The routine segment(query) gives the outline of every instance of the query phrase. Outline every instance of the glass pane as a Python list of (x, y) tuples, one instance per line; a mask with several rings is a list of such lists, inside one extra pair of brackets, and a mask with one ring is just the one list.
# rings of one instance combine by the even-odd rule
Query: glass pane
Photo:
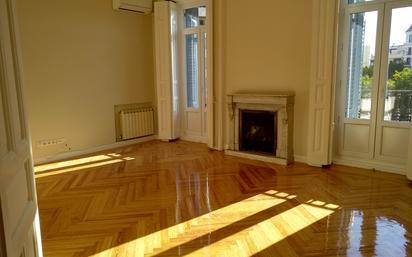
[(204, 47), (203, 52), (204, 57), (203, 60), (204, 73), (203, 88), (204, 88), (203, 93), (204, 104), (206, 107), (208, 103), (207, 102), (208, 91), (207, 85), (208, 87), (207, 80), (207, 38), (206, 33), (202, 33), (202, 42)]
[(185, 28), (191, 28), (206, 25), (206, 7), (202, 6), (203, 7), (199, 7), (187, 9), (184, 12), (184, 18)]
[(376, 10), (371, 12), (361, 13), (355, 13), (350, 15), (350, 33), (349, 40), (347, 90), (346, 107), (345, 112), (347, 118), (356, 119), (370, 119), (371, 115), (372, 88), (374, 77), (373, 71), (374, 69), (374, 57), (376, 42), (376, 37), (378, 13)]
[(198, 34), (189, 34), (185, 36), (186, 61), (186, 76), (187, 88), (186, 86), (187, 92), (187, 107), (192, 108), (199, 108), (198, 92), (199, 86), (199, 78), (198, 55)]
[(388, 72), (388, 79), (386, 85), (384, 120), (388, 121), (407, 122), (411, 122), (412, 96), (412, 72), (411, 68), (412, 50), (412, 7), (392, 9), (392, 14), (390, 38)]

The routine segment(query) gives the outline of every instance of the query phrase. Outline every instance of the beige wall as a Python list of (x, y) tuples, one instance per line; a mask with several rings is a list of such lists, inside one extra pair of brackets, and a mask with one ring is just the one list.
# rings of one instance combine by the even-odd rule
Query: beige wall
[[(68, 1), (54, 0), (17, 0), (23, 56), (23, 64), (27, 103), (35, 159), (43, 158), (60, 152), (90, 148), (115, 142), (115, 132), (113, 108), (115, 104), (123, 104), (141, 102), (154, 102), (152, 17), (129, 12), (118, 12), (113, 10), (111, 0), (72, 0)], [(68, 146), (41, 148), (35, 147), (39, 139), (67, 138)]]
[[(152, 22), (151, 16), (144, 16), (133, 13), (112, 11), (111, 0), (80, 0), (64, 1), (42, 0), (35, 1), (17, 0), (20, 23), (27, 98), (35, 159), (70, 150), (66, 146), (38, 149), (35, 142), (42, 139), (67, 138), (71, 150), (78, 150), (115, 142), (113, 114), (113, 105), (118, 104), (140, 102), (154, 102)], [(258, 4), (243, 0), (215, 1), (215, 64), (216, 88), (223, 87), (222, 95), (242, 90), (267, 92), (281, 90), (292, 90), (296, 92), (295, 118), (295, 155), (306, 156), (311, 29), (311, 0), (284, 1), (262, 0)]]
[[(216, 15), (215, 22), (217, 22), (215, 30), (216, 53), (222, 52), (223, 56), (221, 61), (218, 56), (215, 60), (216, 69), (220, 69), (219, 62), (223, 62), (223, 70), (216, 70), (216, 85), (218, 88), (220, 83), (226, 87), (226, 93), (234, 93), (238, 91), (249, 91), (264, 92), (283, 91), (287, 90), (296, 92), (295, 117), (295, 155), (306, 156), (307, 139), (308, 111), (310, 72), (311, 34), (311, 1), (306, 0), (284, 1), (262, 0), (257, 2), (245, 0), (227, 0), (223, 3), (216, 3), (215, 9)], [(224, 78), (219, 82), (219, 76)]]

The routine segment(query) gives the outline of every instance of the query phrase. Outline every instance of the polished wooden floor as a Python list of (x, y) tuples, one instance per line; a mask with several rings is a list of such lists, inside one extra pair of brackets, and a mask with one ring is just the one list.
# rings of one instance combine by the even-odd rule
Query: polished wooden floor
[(272, 256), (372, 256), (395, 257), (412, 256), (412, 189), (405, 177), (378, 172), (339, 166), (323, 169), (314, 168), (301, 164), (284, 167), (227, 156), (220, 152), (209, 151), (205, 145), (180, 141), (172, 143), (155, 141), (71, 161), (36, 167), (36, 176), (44, 255), (48, 257), (69, 257), (92, 256), (100, 257), (157, 256)]

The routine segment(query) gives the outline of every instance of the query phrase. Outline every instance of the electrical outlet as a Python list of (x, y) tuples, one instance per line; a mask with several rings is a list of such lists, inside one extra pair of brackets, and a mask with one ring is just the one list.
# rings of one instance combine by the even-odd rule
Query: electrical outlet
[(53, 146), (62, 144), (66, 143), (67, 140), (64, 138), (61, 138), (57, 139), (50, 139), (37, 141), (37, 147), (41, 148)]

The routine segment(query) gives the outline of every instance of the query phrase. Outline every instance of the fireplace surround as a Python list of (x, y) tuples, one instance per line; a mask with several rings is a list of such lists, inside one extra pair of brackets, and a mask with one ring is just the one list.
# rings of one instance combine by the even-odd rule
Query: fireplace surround
[(225, 150), (226, 154), (287, 165), (293, 162), (293, 131), (294, 93), (288, 92), (280, 92), (276, 93), (265, 94), (241, 93), (231, 95), (227, 95), (228, 121)]

